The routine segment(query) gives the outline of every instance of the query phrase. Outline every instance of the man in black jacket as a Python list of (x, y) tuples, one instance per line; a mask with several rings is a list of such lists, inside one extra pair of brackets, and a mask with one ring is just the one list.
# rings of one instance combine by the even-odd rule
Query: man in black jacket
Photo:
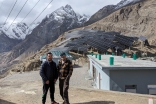
[(42, 100), (42, 104), (45, 104), (46, 100), (47, 93), (49, 88), (50, 88), (50, 92), (51, 104), (59, 104), (54, 100), (55, 84), (55, 83), (58, 77), (58, 74), (56, 64), (52, 59), (52, 53), (47, 53), (47, 61), (46, 61), (41, 65), (40, 74), (41, 78), (42, 76), (43, 84), (43, 93)]

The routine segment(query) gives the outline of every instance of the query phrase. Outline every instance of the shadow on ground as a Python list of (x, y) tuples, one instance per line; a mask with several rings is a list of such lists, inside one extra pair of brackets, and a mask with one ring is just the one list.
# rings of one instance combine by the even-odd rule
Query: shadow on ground
[(73, 68), (81, 68), (82, 66), (77, 65), (73, 65)]
[(115, 102), (111, 101), (92, 101), (90, 102), (78, 103), (73, 103), (76, 104), (115, 104)]
[(15, 103), (14, 103), (7, 101), (0, 99), (0, 104), (17, 104)]

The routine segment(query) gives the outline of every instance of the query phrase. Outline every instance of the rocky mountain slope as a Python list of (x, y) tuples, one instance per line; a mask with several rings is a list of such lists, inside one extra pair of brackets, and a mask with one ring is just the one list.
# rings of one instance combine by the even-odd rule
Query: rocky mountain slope
[(122, 0), (116, 5), (108, 5), (104, 7), (97, 12), (93, 15), (91, 17), (85, 24), (85, 25), (89, 25), (95, 22), (97, 22), (97, 21), (102, 19), (114, 12), (121, 8), (125, 6), (134, 4), (138, 2), (145, 1), (143, 0)]
[(146, 36), (146, 38), (151, 42), (149, 43), (154, 44), (156, 40), (156, 32), (155, 28), (156, 24), (156, 11), (155, 13), (156, 5), (156, 1), (154, 0), (145, 0), (145, 1), (137, 3), (136, 4), (127, 6), (120, 9), (103, 19), (87, 27), (88, 28), (100, 30), (105, 31), (113, 31), (120, 32), (123, 34), (133, 36)]

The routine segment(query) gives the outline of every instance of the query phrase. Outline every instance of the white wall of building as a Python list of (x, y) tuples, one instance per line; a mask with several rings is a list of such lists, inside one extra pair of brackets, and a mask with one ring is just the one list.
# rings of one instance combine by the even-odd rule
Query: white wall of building
[(90, 67), (90, 71), (89, 71), (91, 76), (93, 77), (93, 65), (95, 67), (96, 71), (96, 76), (97, 74), (95, 82), (96, 86), (95, 87), (99, 89), (108, 90), (110, 90), (110, 82), (109, 71), (107, 70), (103, 71), (102, 68), (102, 66), (100, 65), (95, 61), (90, 58), (89, 57)]

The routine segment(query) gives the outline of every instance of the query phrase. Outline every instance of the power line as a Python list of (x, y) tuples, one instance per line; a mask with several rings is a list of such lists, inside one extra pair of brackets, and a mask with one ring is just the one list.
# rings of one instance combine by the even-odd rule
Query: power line
[(22, 0), (19, 1), (19, 0), (18, 1), (20, 2), (17, 2), (16, 6), (15, 7), (13, 12), (11, 13), (15, 14), (17, 12), (15, 11), (19, 11), (18, 10), (21, 5), (20, 5), (22, 1)]
[(15, 18), (11, 24), (8, 28), (7, 31), (9, 29), (18, 16), (28, 1), (28, 0), (24, 3), (24, 5), (23, 6)]
[(23, 22), (25, 19), (36, 6), (39, 2), (41, 0), (38, 0), (38, 1), (34, 6), (29, 12), (23, 19), (21, 22)]
[(8, 16), (4, 23), (4, 25), (7, 21), (10, 15), (16, 4), (18, 0), (16, 0)]
[(14, 9), (15, 11), (18, 7), (19, 9), (20, 3), (23, 1), (21, 0), (18, 2), (17, 3), (16, 9), (15, 7)]
[(30, 25), (34, 23), (38, 18), (47, 8), (53, 1), (54, 0), (51, 0), (51, 1), (42, 11), (37, 17), (36, 19), (35, 17), (35, 19)]

